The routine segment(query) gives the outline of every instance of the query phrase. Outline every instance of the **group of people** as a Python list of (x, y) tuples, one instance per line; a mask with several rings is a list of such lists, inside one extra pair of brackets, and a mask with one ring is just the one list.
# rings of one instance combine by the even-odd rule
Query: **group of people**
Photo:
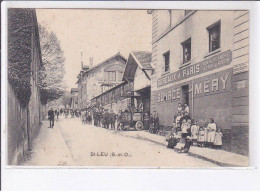
[(113, 110), (104, 109), (103, 107), (88, 107), (90, 108), (83, 109), (81, 112), (81, 116), (82, 124), (92, 124), (92, 121), (94, 125), (98, 127), (102, 127), (108, 129), (116, 129), (116, 123), (118, 120), (119, 115), (120, 114), (116, 115)]
[(180, 102), (177, 109), (177, 114), (174, 118), (173, 123), (173, 130), (167, 135), (166, 139), (168, 142), (168, 147), (173, 149), (182, 138), (185, 142), (185, 146), (179, 151), (183, 153), (185, 153), (189, 151), (191, 145), (196, 145), (202, 147), (221, 148), (222, 146), (222, 137), (223, 135), (220, 128), (217, 128), (217, 126), (213, 118), (210, 118), (210, 119), (209, 123), (205, 123), (203, 126), (199, 126), (198, 121), (194, 121), (192, 118), (191, 120), (189, 108), (187, 104), (182, 105)]
[[(209, 122), (210, 123), (206, 123), (202, 126), (199, 125), (198, 121), (193, 120), (190, 116), (190, 110), (188, 105), (179, 103), (177, 109), (177, 113), (173, 121), (172, 126), (172, 130), (167, 134), (166, 139), (168, 142), (168, 148), (174, 148), (179, 141), (184, 141), (185, 145), (178, 152), (184, 153), (188, 152), (191, 145), (196, 145), (202, 147), (221, 148), (222, 144), (222, 137), (223, 135), (220, 128), (218, 128), (212, 117)], [(117, 114), (112, 110), (105, 109), (101, 106), (102, 107), (89, 107), (82, 110), (81, 111), (77, 110), (62, 109), (53, 111), (52, 107), (48, 112), (48, 115), (50, 122), (51, 129), (54, 125), (54, 121), (55, 115), (58, 119), (59, 115), (64, 114), (66, 119), (70, 113), (72, 118), (75, 116), (80, 117), (83, 125), (88, 124), (90, 125), (93, 124), (98, 127), (102, 127), (108, 129), (113, 129), (122, 130), (121, 122), (122, 118), (122, 110)], [(153, 114), (145, 113), (143, 121), (144, 125), (144, 129), (149, 131), (151, 133), (157, 134), (160, 128), (158, 112), (154, 111)]]

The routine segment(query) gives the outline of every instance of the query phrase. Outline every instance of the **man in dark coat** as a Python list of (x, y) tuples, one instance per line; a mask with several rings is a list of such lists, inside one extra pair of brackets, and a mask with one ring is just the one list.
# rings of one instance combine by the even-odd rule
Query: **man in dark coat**
[(108, 129), (109, 129), (109, 114), (107, 109), (106, 108), (104, 115), (105, 128)]
[(154, 119), (153, 117), (154, 121), (154, 132), (156, 135), (159, 131), (159, 119), (158, 114), (155, 110), (154, 115)]
[(50, 128), (53, 128), (54, 124), (55, 113), (52, 108), (48, 111), (48, 118), (50, 122)]
[(111, 125), (111, 129), (115, 129), (116, 115), (113, 111), (112, 109), (111, 111), (110, 118), (111, 116), (110, 121)]

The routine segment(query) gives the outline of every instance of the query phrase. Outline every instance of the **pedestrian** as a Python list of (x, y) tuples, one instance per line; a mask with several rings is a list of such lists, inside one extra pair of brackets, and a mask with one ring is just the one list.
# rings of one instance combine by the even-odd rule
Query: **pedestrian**
[(188, 130), (187, 128), (188, 137), (189, 136), (191, 136), (191, 129), (192, 123), (191, 119), (187, 119)]
[(144, 115), (144, 126), (145, 130), (149, 130), (149, 120), (150, 120), (149, 116), (149, 112), (147, 111)]
[(101, 127), (101, 123), (102, 115), (101, 109), (98, 109), (97, 112), (97, 126), (100, 127)]
[(172, 125), (172, 131), (176, 132), (176, 126), (177, 128), (176, 120), (177, 116), (174, 116), (174, 117)]
[[(184, 118), (185, 114), (185, 111), (183, 109), (181, 112), (181, 117), (179, 122), (180, 122), (182, 126), (183, 119), (185, 119), (187, 118)], [(187, 121), (188, 120), (186, 120), (186, 121)]]
[(185, 114), (186, 113), (189, 115), (190, 112), (189, 107), (185, 102), (184, 107)]
[(220, 128), (218, 128), (217, 133), (216, 131), (215, 138), (213, 144), (215, 148), (220, 149), (221, 149), (222, 145), (222, 139), (223, 135)]
[(191, 127), (191, 136), (193, 143), (197, 143), (195, 144), (199, 143), (197, 142), (198, 140), (199, 130), (199, 126), (197, 121), (195, 121)]
[(200, 127), (199, 130), (197, 144), (199, 147), (204, 147), (205, 145), (206, 136), (205, 135), (205, 131), (203, 127)]
[(192, 144), (192, 141), (190, 136), (187, 136), (186, 139), (184, 147), (182, 147), (179, 151), (179, 153), (188, 153), (190, 148)]
[(85, 125), (86, 123), (86, 119), (85, 114), (86, 116), (86, 111), (84, 109), (81, 114), (82, 125)]
[(87, 119), (90, 126), (92, 123), (92, 119), (91, 112), (89, 110), (87, 116), (88, 119)]
[(111, 110), (110, 119), (111, 117), (110, 121), (111, 125), (111, 129), (115, 129), (116, 115), (113, 111), (114, 110)]
[(48, 112), (48, 116), (50, 123), (50, 128), (53, 128), (54, 127), (54, 123), (55, 113), (53, 110), (53, 108), (51, 108)]
[(182, 138), (186, 138), (188, 135), (188, 131), (187, 131), (189, 127), (189, 125), (186, 121), (186, 119), (183, 119), (181, 127), (182, 134)]
[(168, 143), (167, 148), (169, 148), (174, 149), (174, 148), (180, 140), (180, 139), (177, 135), (176, 133), (171, 132), (171, 133), (168, 140), (167, 139)]
[(154, 118), (152, 114), (150, 114), (150, 118), (149, 123), (150, 124), (149, 127), (149, 132), (152, 133), (153, 133), (154, 129)]
[(183, 107), (181, 103), (178, 103), (177, 113), (181, 113), (181, 112), (183, 109)]
[(214, 124), (214, 119), (212, 118), (210, 118), (210, 123), (209, 123), (207, 128), (208, 130), (207, 139), (208, 145), (209, 147), (213, 147), (213, 143), (215, 138), (216, 130), (217, 127), (215, 123)]
[(122, 116), (122, 110), (119, 110), (119, 112), (117, 116), (117, 129), (118, 131), (122, 130), (122, 122), (121, 124)]
[(179, 122), (176, 127), (176, 133), (180, 132), (181, 134), (181, 124)]
[(103, 115), (104, 128), (108, 129), (108, 124), (109, 116), (108, 111), (106, 108), (105, 111)]
[(176, 124), (177, 126), (180, 122), (181, 118), (181, 112), (178, 112), (176, 118)]
[(204, 146), (207, 147), (209, 146), (208, 141), (208, 124), (207, 121), (204, 125), (203, 130), (204, 128), (205, 136), (205, 141)]
[(156, 135), (159, 131), (159, 117), (157, 112), (155, 112), (154, 115), (155, 115), (154, 118), (154, 132)]
[(59, 119), (59, 115), (60, 113), (58, 109), (56, 112), (57, 119)]

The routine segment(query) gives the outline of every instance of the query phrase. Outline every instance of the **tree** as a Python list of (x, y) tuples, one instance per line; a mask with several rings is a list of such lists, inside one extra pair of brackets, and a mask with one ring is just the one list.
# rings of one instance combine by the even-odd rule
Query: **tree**
[(26, 107), (30, 100), (31, 94), (31, 83), (30, 85), (31, 77), (32, 50), (32, 36), (33, 32), (32, 17), (32, 9), (8, 9), (8, 79), (16, 96), (22, 107)]
[(39, 84), (41, 96), (41, 101), (44, 105), (51, 101), (55, 100), (59, 98), (64, 94), (66, 87), (64, 83), (64, 77), (65, 71), (64, 67), (65, 59), (63, 50), (61, 49), (60, 42), (56, 36), (53, 32), (49, 33), (44, 26), (39, 25), (39, 31), (41, 48), (43, 65), (41, 69), (40, 70), (40, 84)]

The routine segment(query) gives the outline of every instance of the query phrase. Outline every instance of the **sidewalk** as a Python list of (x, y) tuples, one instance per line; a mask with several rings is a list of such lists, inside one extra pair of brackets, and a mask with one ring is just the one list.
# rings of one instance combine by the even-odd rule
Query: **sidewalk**
[(25, 160), (22, 165), (27, 166), (66, 166), (73, 165), (74, 163), (73, 157), (71, 153), (66, 144), (66, 142), (61, 133), (60, 128), (59, 120), (55, 120), (55, 124), (54, 128), (49, 128), (49, 121), (45, 120), (44, 120), (41, 127), (40, 132), (36, 139), (33, 142), (33, 151), (30, 156), (26, 159)]
[[(249, 158), (246, 156), (234, 153), (229, 152), (224, 150), (219, 150), (208, 148), (203, 148), (195, 146), (191, 146), (189, 153), (187, 153), (188, 155), (202, 159), (216, 164), (223, 167), (247, 167), (249, 164)], [(160, 136), (158, 135), (152, 134), (146, 131), (125, 131), (119, 134), (121, 135), (134, 138), (136, 138), (142, 140), (150, 141), (161, 145), (166, 147), (167, 145), (167, 141), (166, 141), (164, 136)], [(182, 143), (178, 143), (176, 147), (177, 149), (185, 145)]]

